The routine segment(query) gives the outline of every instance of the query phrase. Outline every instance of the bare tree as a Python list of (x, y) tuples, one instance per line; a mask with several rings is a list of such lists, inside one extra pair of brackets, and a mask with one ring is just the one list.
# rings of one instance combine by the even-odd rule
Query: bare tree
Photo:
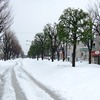
[(3, 38), (4, 48), (3, 46), (4, 56), (4, 60), (7, 60), (13, 58), (18, 57), (22, 50), (20, 45), (13, 31), (6, 31), (4, 34)]
[[(11, 25), (12, 24), (12, 17), (11, 17), (11, 8), (9, 7), (9, 0), (0, 0), (0, 34), (1, 34), (0, 39), (1, 40), (1, 38), (3, 37), (4, 33), (7, 29), (10, 28)], [(2, 34), (1, 33), (2, 33)]]
[(5, 32), (3, 37), (3, 41), (4, 47), (3, 48), (4, 56), (4, 60), (8, 60), (8, 57), (9, 53), (11, 46), (10, 48), (10, 43), (9, 43), (12, 37), (11, 32), (10, 34), (10, 30), (9, 32)]
[(93, 29), (96, 34), (100, 35), (100, 1), (97, 1), (93, 4), (89, 3), (88, 10), (89, 14), (92, 19), (92, 21), (94, 24), (94, 25)]
[(11, 50), (11, 54), (12, 58), (16, 58), (17, 57), (18, 58), (22, 51), (21, 44), (20, 46), (19, 42), (15, 36), (14, 40), (13, 38), (11, 42), (12, 49)]

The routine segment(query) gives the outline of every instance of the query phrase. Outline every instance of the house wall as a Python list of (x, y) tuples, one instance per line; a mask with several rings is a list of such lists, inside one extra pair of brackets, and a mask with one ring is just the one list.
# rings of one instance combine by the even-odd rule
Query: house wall
[[(95, 51), (99, 51), (100, 49), (100, 35), (97, 35), (94, 41), (95, 43)], [(96, 64), (100, 64), (100, 56), (99, 55), (97, 56), (92, 57), (94, 58), (94, 63)]]
[(95, 39), (95, 46), (96, 50), (100, 50), (100, 36), (98, 34)]
[[(81, 42), (77, 45), (76, 52), (76, 61), (79, 60), (87, 60), (88, 58), (88, 50), (87, 46), (83, 46), (85, 45)], [(72, 59), (73, 47), (74, 46), (70, 46), (70, 49), (68, 46), (67, 55), (70, 56)], [(81, 50), (81, 49), (85, 49), (86, 50)]]

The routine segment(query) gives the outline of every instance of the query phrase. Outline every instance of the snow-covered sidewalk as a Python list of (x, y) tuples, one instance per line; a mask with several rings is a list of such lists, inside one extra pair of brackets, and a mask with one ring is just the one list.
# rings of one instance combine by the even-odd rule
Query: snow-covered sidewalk
[(43, 61), (41, 60), (38, 61), (34, 59), (15, 59), (17, 60), (12, 60), (4, 62), (5, 61), (0, 61), (0, 100), (44, 100), (100, 100), (100, 65), (91, 64), (90, 66), (87, 62), (76, 62), (76, 66), (75, 68), (71, 67), (71, 63), (70, 62), (66, 62), (58, 61), (53, 62), (46, 60)]

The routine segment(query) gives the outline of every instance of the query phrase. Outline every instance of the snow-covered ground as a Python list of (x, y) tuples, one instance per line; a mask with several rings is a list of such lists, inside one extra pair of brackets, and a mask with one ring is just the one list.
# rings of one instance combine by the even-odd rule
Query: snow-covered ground
[(71, 63), (69, 62), (56, 61), (52, 62), (48, 60), (43, 60), (45, 61), (40, 60), (38, 61), (34, 59), (30, 59), (26, 58), (28, 59), (20, 59), (5, 61), (0, 61), (0, 100), (100, 100), (100, 65), (92, 64), (90, 65), (86, 62), (76, 62), (76, 67), (71, 67)]

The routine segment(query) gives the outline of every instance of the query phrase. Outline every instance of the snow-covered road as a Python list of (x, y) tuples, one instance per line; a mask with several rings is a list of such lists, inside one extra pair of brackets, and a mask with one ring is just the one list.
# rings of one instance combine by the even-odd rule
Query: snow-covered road
[(39, 82), (33, 77), (25, 70), (24, 71), (23, 66), (24, 68), (22, 60), (18, 60), (18, 61), (14, 63), (16, 64), (11, 65), (4, 70), (2, 74), (0, 74), (1, 79), (0, 86), (0, 100), (34, 100), (32, 99), (37, 100), (60, 100), (60, 98), (54, 93), (42, 84)]
[(57, 61), (52, 62), (47, 60), (41, 60), (37, 61), (36, 59), (21, 59), (20, 57), (20, 59), (5, 61), (1, 61), (0, 59), (0, 100), (100, 100), (100, 65), (93, 64), (89, 64), (86, 62), (76, 62), (76, 67), (71, 67), (71, 62), (67, 62)]

